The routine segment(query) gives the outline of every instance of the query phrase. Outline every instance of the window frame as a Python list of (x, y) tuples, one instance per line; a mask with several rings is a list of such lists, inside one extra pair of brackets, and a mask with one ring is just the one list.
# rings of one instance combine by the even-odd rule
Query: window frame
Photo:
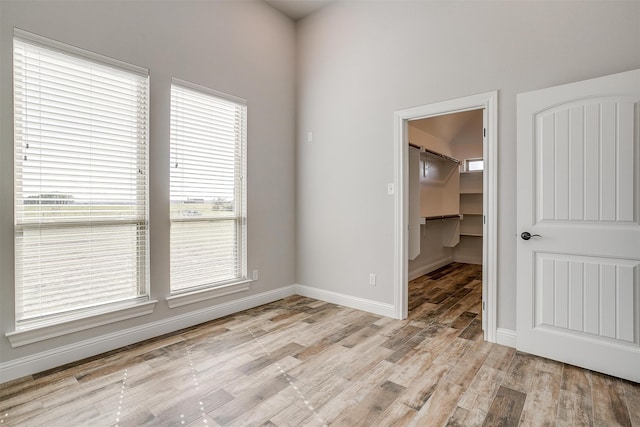
[[(15, 130), (18, 124), (16, 108), (17, 101), (14, 95), (12, 110), (14, 128), (13, 146), (14, 152), (14, 229), (15, 279), (14, 284), (16, 305), (18, 296), (22, 292), (18, 288), (18, 276), (22, 260), (16, 252), (18, 248), (18, 239), (26, 230), (55, 229), (65, 227), (82, 227), (98, 225), (136, 225), (136, 237), (142, 226), (144, 235), (136, 238), (136, 296), (117, 299), (56, 312), (36, 317), (19, 320), (17, 306), (14, 306), (14, 330), (5, 334), (14, 347), (114, 322), (152, 313), (157, 301), (150, 299), (149, 233), (149, 134), (148, 130), (149, 116), (149, 70), (144, 68), (24, 31), (14, 27), (12, 46), (17, 41), (92, 63), (114, 68), (121, 72), (136, 74), (143, 77), (146, 85), (144, 89), (146, 96), (143, 120), (136, 123), (145, 123), (147, 129), (136, 145), (136, 166), (145, 173), (136, 175), (137, 206), (142, 206), (144, 211), (141, 217), (139, 210), (134, 214), (136, 218), (116, 219), (115, 217), (97, 221), (84, 219), (76, 220), (64, 217), (60, 220), (48, 222), (31, 222), (21, 217), (18, 211), (25, 204), (18, 205), (18, 198), (22, 188), (16, 172), (21, 168), (17, 154), (23, 149), (17, 146), (23, 139), (17, 137)], [(17, 82), (14, 65), (12, 65), (14, 90)], [(12, 53), (12, 61), (15, 61), (15, 53)], [(140, 194), (140, 187), (145, 190)]]
[[(170, 295), (166, 298), (170, 308), (177, 307), (209, 299), (216, 298), (249, 290), (252, 282), (247, 276), (247, 187), (247, 135), (248, 107), (245, 99), (173, 77), (171, 83), (170, 91), (172, 95), (174, 86), (222, 101), (228, 102), (243, 109), (239, 141), (235, 148), (234, 163), (239, 163), (241, 172), (234, 174), (234, 199), (239, 210), (234, 216), (228, 216), (220, 219), (210, 218), (191, 217), (173, 218), (170, 214), (170, 228), (176, 223), (186, 223), (227, 221), (231, 220), (235, 221), (237, 229), (236, 234), (237, 249), (236, 262), (239, 272), (238, 276), (232, 279), (185, 288), (173, 289), (171, 283), (174, 274), (170, 270)], [(170, 136), (170, 147), (173, 154), (173, 141)], [(173, 109), (170, 108), (170, 120), (173, 120)], [(170, 231), (170, 265), (172, 248)], [(169, 103), (173, 106), (173, 94)], [(169, 167), (173, 167), (171, 159)]]
[[(481, 156), (480, 158), (469, 158), (464, 160), (464, 171), (470, 173), (480, 173), (484, 171), (484, 160)], [(482, 162), (482, 168), (480, 169), (475, 169), (471, 170), (470, 168), (470, 164), (474, 162)]]

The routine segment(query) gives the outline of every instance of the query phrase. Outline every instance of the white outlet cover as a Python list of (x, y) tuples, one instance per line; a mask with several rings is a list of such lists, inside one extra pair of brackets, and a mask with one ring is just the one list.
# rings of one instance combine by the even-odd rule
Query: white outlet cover
[(369, 276), (369, 285), (375, 286), (376, 282), (376, 274), (372, 273), (370, 273)]

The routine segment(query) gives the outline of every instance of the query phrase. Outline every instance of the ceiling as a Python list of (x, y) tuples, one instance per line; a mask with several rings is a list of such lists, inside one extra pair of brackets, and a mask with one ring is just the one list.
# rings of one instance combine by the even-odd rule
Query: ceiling
[(483, 113), (481, 109), (477, 110), (473, 110), (416, 120), (409, 121), (409, 125), (428, 133), (448, 143), (454, 140), (457, 135), (468, 125), (473, 123), (482, 127)]
[(298, 20), (316, 11), (330, 3), (331, 3), (337, 0), (264, 0), (266, 3), (279, 10), (294, 20)]

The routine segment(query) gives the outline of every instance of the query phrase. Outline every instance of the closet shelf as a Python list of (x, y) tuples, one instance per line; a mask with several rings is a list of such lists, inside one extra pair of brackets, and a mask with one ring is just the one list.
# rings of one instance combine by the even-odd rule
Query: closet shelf
[(445, 186), (454, 172), (458, 171), (460, 162), (459, 160), (448, 156), (425, 148), (410, 144), (411, 147), (417, 148), (420, 152), (420, 164), (421, 172), (420, 170), (421, 181), (423, 180), (431, 185), (440, 186)]
[(464, 232), (460, 232), (460, 236), (478, 237), (482, 237), (483, 236), (482, 233), (474, 233)]
[(443, 159), (456, 164), (460, 164), (460, 160), (454, 158), (435, 151), (426, 148), (415, 144), (409, 143), (409, 146), (419, 149), (421, 153), (425, 153), (429, 155), (435, 156), (441, 159)]
[(431, 216), (425, 217), (423, 218), (427, 221), (435, 220), (448, 219), (455, 218), (459, 219), (461, 215), (457, 214), (450, 214), (452, 215), (447, 215)]

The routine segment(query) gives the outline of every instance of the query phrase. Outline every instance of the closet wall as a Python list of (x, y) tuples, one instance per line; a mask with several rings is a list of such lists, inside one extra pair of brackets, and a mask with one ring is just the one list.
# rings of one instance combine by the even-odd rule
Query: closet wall
[(455, 215), (459, 212), (459, 176), (457, 164), (410, 146), (409, 153), (409, 280), (416, 278), (453, 261), (453, 248), (459, 241), (459, 221), (456, 215), (455, 219), (437, 219), (442, 216)]
[(483, 172), (464, 172), (464, 160), (469, 159), (483, 158), (482, 131), (482, 114), (478, 110), (478, 117), (474, 116), (471, 120), (450, 143), (452, 156), (461, 160), (463, 164), (460, 175), (460, 213), (462, 217), (460, 227), (460, 241), (453, 251), (453, 260), (457, 262), (475, 264), (482, 264), (482, 250), (483, 238), (482, 234), (483, 224)]
[[(482, 172), (464, 173), (464, 159), (482, 158), (482, 110), (459, 113), (409, 122), (409, 143), (461, 160), (460, 166), (455, 166), (455, 173), (447, 180), (445, 192), (450, 196), (442, 196), (435, 188), (444, 189), (441, 175), (434, 180), (434, 175), (429, 171), (425, 177), (425, 152), (421, 156), (419, 165), (415, 160), (417, 149), (410, 147), (410, 178), (419, 175), (419, 189), (415, 189), (415, 180), (412, 194), (410, 181), (409, 208), (416, 210), (416, 192), (420, 193), (419, 202), (420, 217), (462, 213), (461, 219), (451, 219), (423, 220), (420, 226), (419, 255), (411, 260), (411, 246), (408, 269), (409, 281), (454, 261), (478, 264), (482, 264)], [(437, 161), (434, 157), (430, 168), (437, 166)], [(451, 202), (453, 196), (456, 203)], [(455, 232), (455, 239), (451, 238)]]

